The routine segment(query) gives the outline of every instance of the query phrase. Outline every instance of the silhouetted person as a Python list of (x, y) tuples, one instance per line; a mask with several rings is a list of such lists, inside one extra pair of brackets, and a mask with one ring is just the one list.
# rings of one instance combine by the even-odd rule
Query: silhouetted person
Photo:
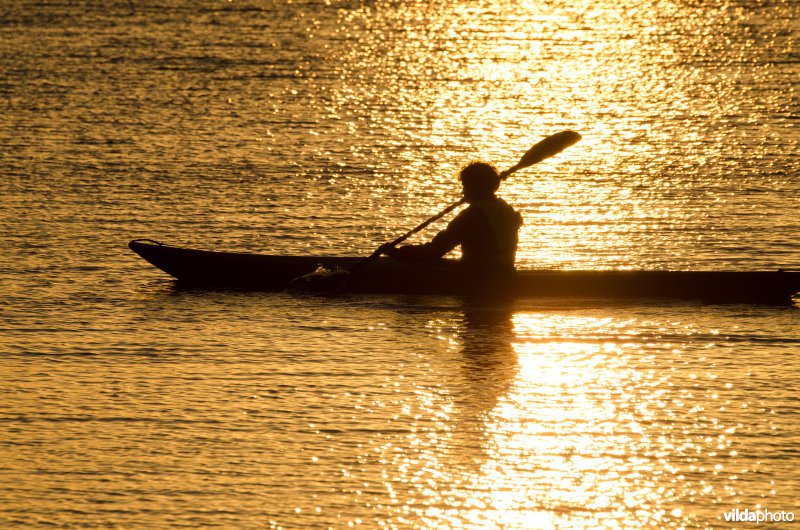
[(514, 271), (519, 229), (522, 224), (522, 216), (502, 199), (496, 196), (501, 180), (497, 172), (491, 165), (481, 162), (475, 162), (465, 167), (460, 174), (464, 198), (469, 205), (452, 220), (445, 229), (438, 233), (429, 243), (392, 248), (386, 245), (382, 252), (403, 261), (430, 261), (440, 258), (460, 245), (462, 252), (461, 263), (465, 272), (483, 277), (497, 277)]

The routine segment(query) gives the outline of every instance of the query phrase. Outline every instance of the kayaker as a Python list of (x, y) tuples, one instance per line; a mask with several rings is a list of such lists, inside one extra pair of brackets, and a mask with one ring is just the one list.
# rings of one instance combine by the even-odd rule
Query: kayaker
[(501, 179), (494, 167), (484, 162), (474, 162), (465, 167), (460, 174), (463, 195), (469, 206), (459, 213), (451, 222), (428, 243), (416, 245), (408, 245), (396, 248), (388, 244), (381, 247), (383, 253), (403, 261), (430, 261), (440, 258), (460, 245), (462, 252), (461, 263), (469, 271), (481, 273), (488, 272), (492, 273), (513, 272), (518, 240), (518, 232), (523, 223), (521, 215), (506, 202), (495, 194), (499, 187)]

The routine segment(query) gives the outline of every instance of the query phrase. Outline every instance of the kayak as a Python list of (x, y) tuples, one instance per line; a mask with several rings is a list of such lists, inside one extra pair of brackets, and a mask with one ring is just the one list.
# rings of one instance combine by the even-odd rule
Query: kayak
[[(793, 295), (800, 292), (800, 272), (783, 271), (751, 271), (572, 270), (519, 270), (502, 280), (502, 290), (516, 297), (606, 298), (612, 299), (640, 298), (695, 300), (712, 303), (736, 303), (791, 304)], [(283, 291), (292, 280), (313, 272), (321, 266), (329, 270), (347, 270), (364, 258), (356, 257), (288, 256), (225, 252), (191, 249), (170, 246), (151, 240), (140, 239), (129, 242), (129, 248), (151, 264), (175, 278), (182, 285), (207, 288), (228, 288), (263, 291)], [(383, 294), (468, 295), (476, 280), (463, 274), (457, 261), (445, 258), (434, 263), (407, 263), (384, 256), (350, 274), (345, 285), (347, 292)]]

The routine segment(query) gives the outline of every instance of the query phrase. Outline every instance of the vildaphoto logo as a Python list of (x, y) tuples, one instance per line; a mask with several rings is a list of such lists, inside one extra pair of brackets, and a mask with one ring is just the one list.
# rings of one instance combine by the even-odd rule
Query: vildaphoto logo
[(771, 511), (767, 509), (752, 510), (748, 509), (741, 510), (737, 508), (724, 513), (724, 518), (726, 522), (753, 522), (757, 524), (764, 522), (793, 522), (795, 517), (793, 512), (783, 511)]

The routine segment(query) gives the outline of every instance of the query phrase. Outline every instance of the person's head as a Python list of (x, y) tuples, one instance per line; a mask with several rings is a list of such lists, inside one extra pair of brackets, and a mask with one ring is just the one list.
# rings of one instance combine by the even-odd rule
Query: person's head
[(465, 167), (460, 174), (460, 179), (462, 184), (464, 197), (469, 202), (476, 200), (487, 199), (492, 198), (499, 187), (501, 180), (499, 175), (495, 168), (489, 164), (482, 162), (473, 162)]

